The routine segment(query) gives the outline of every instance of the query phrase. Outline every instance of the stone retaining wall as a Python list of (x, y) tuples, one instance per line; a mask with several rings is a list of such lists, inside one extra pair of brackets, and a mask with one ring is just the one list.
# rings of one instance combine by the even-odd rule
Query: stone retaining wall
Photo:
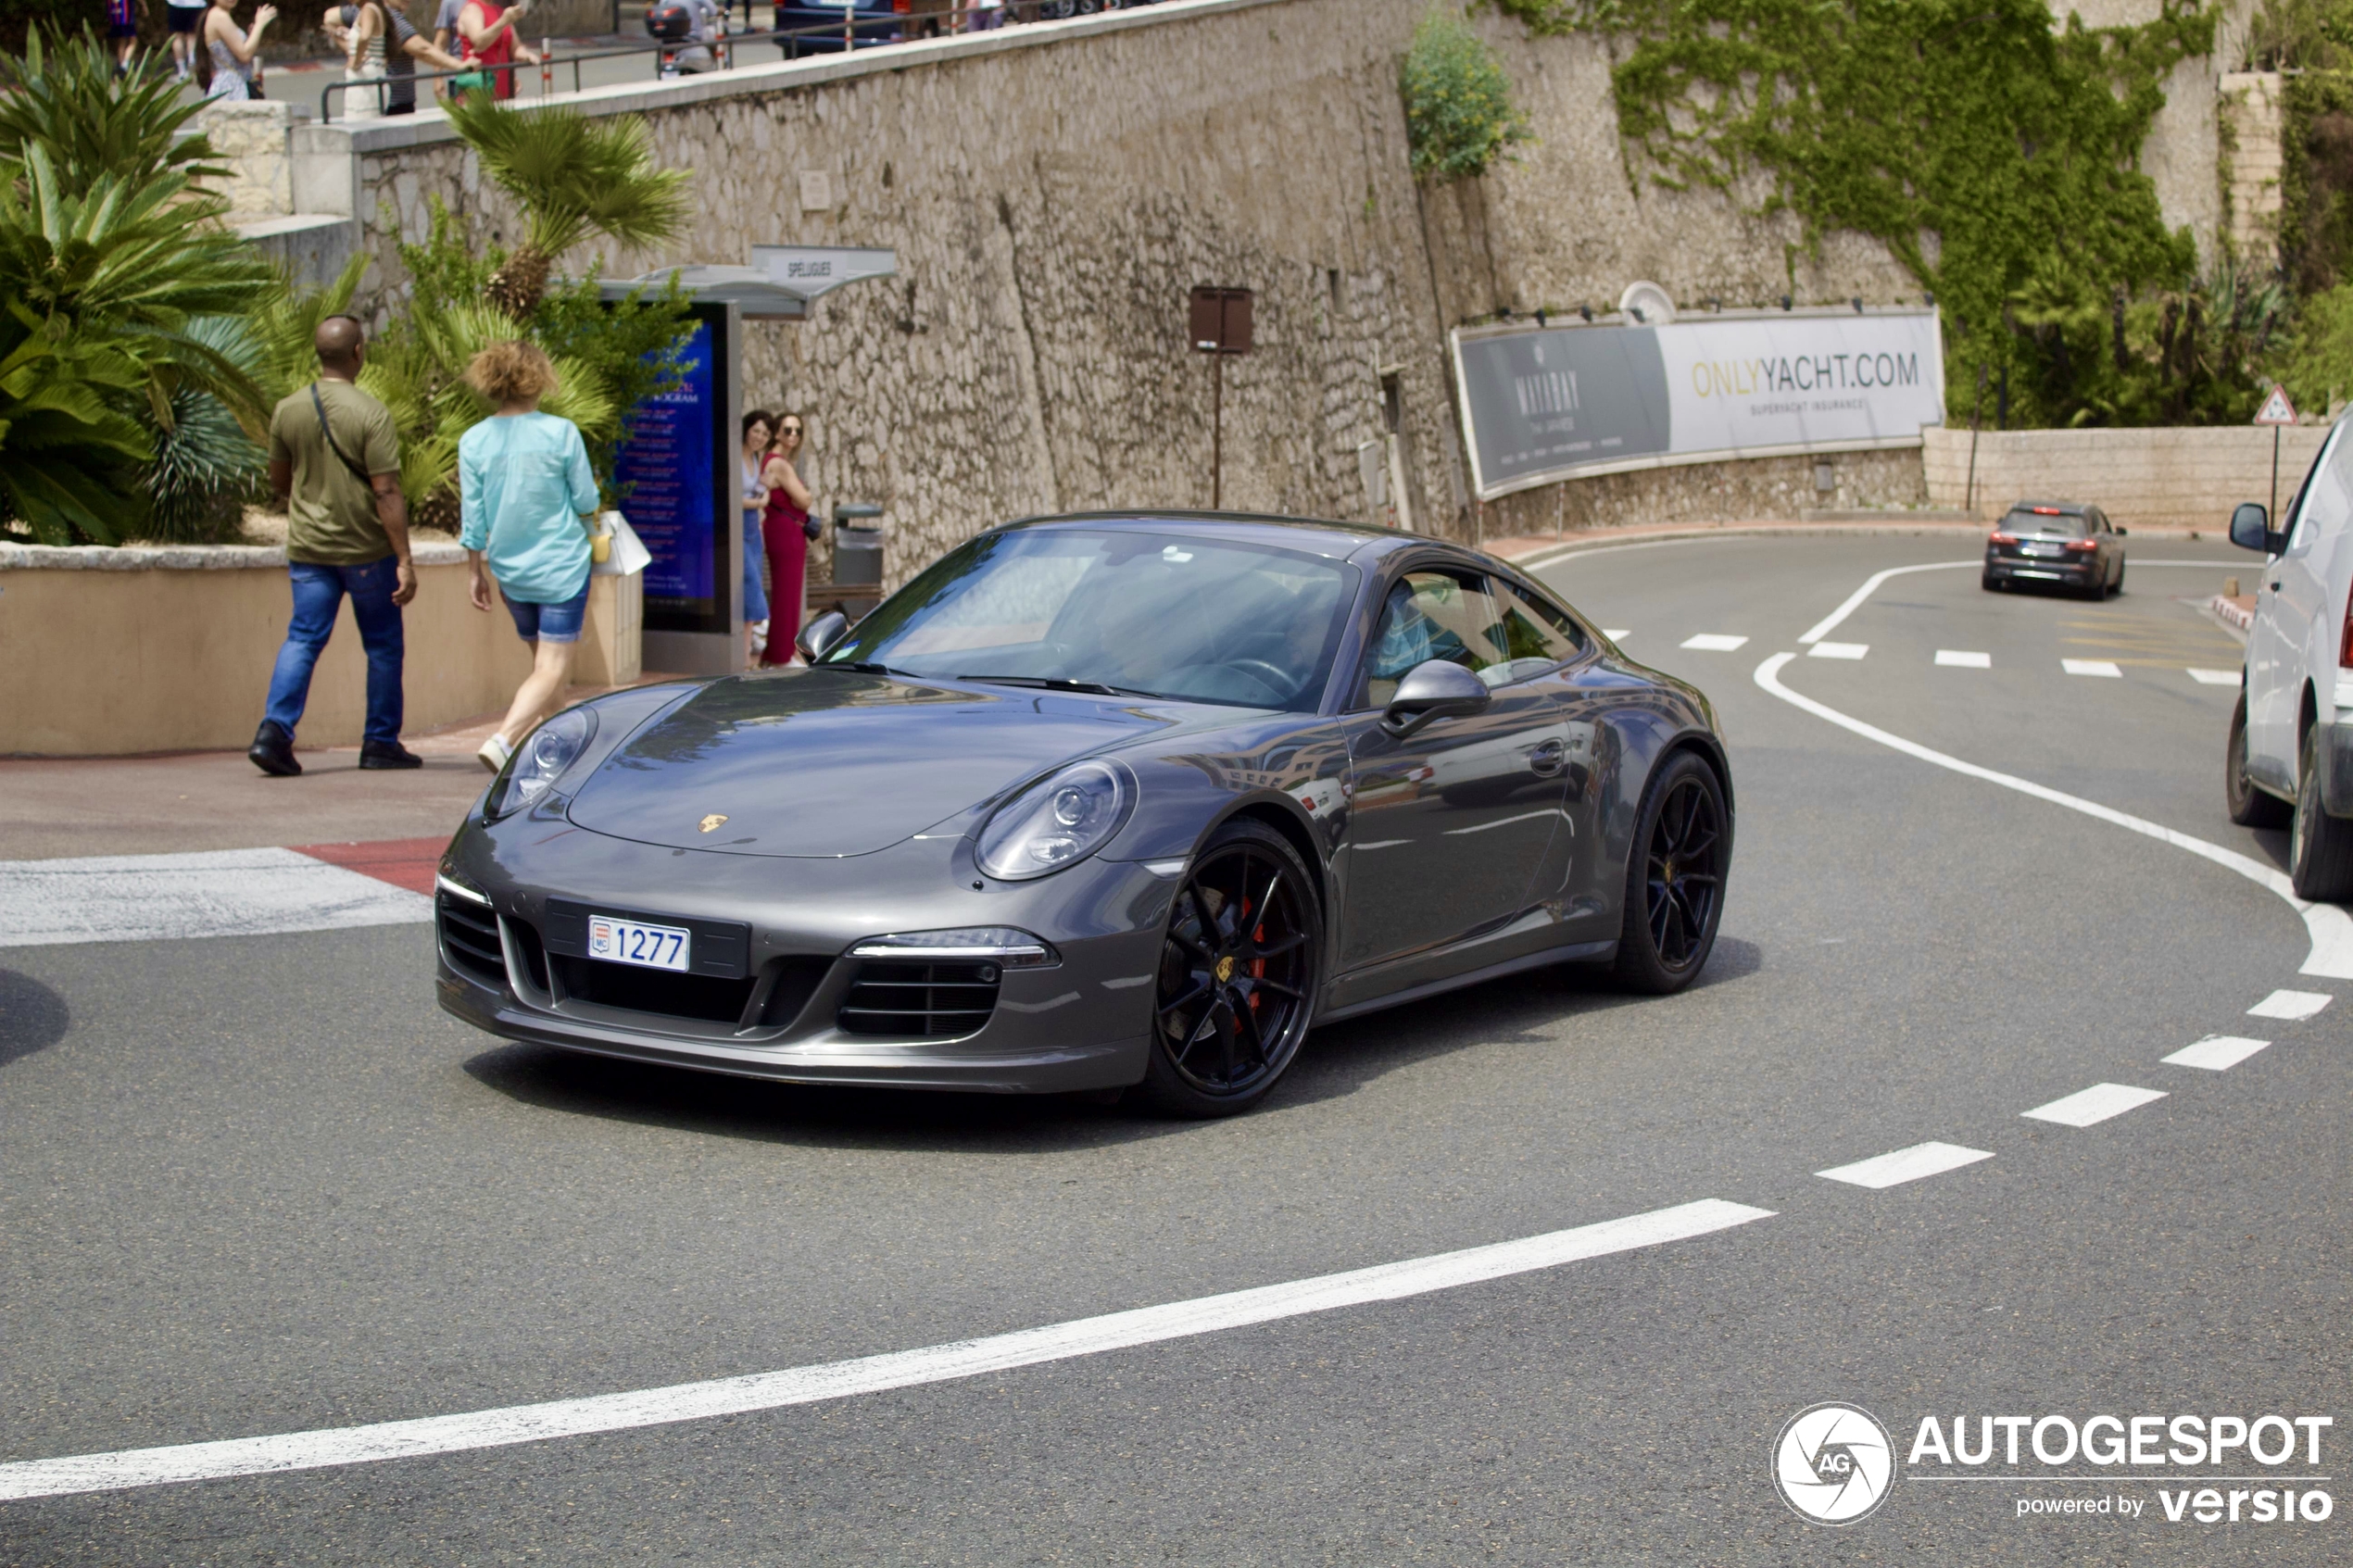
[[(2177, 429), (1984, 432), (1978, 437), (1973, 512), (1989, 521), (2021, 498), (2078, 501), (2098, 505), (2117, 522), (2128, 527), (2187, 528), (2221, 534), (2233, 506), (2248, 499), (2271, 504), (2273, 435), (2269, 428), (2234, 426)], [(1922, 457), (1929, 498), (1938, 508), (1962, 508), (1969, 469), (1971, 432), (1962, 428), (1928, 431)], [(2328, 426), (2308, 425), (2283, 429), (2279, 445), (2278, 501), (2286, 505), (2327, 437)]]

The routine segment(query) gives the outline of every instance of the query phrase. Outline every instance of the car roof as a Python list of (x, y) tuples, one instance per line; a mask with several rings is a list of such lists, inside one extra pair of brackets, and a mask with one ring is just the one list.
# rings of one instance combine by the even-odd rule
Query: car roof
[(1007, 522), (992, 532), (1014, 529), (1096, 529), (1126, 527), (1188, 533), (1290, 549), (1337, 560), (1377, 557), (1397, 547), (1442, 542), (1371, 525), (1275, 515), (1155, 508), (1084, 512), (1026, 518)]
[(2089, 504), (2049, 500), (2020, 500), (2011, 504), (2010, 510), (2040, 511), (2069, 516), (2084, 516), (2096, 509)]

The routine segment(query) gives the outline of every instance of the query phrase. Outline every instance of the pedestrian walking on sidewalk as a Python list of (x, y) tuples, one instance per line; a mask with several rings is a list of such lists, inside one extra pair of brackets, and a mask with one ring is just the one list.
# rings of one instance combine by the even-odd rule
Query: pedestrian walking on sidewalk
[(264, 33), (278, 14), (275, 6), (265, 4), (258, 6), (250, 33), (239, 28), (233, 20), (234, 0), (213, 0), (201, 29), (210, 69), (205, 95), (208, 99), (243, 102), (257, 96), (259, 53)]
[(741, 486), (742, 590), (748, 663), (761, 663), (765, 645), (771, 610), (761, 581), (762, 520), (768, 502), (768, 492), (761, 474), (775, 424), (774, 416), (755, 408), (742, 417)]
[(541, 349), (521, 341), (501, 341), (476, 354), (466, 373), (471, 385), (498, 405), (497, 413), (466, 432), (459, 445), (462, 546), (469, 551), (472, 604), (484, 613), (492, 609), (492, 577), (522, 639), (534, 646), (534, 670), (519, 688), (505, 720), (477, 755), (486, 768), (497, 771), (536, 724), (560, 706), (585, 614), (593, 554), (583, 518), (598, 509), (598, 493), (581, 433), (570, 420), (537, 411), (539, 400), (559, 385), (553, 368)]
[(767, 492), (767, 505), (761, 524), (770, 572), (769, 627), (762, 665), (778, 666), (792, 663), (804, 600), (807, 547), (816, 533), (811, 521), (812, 495), (799, 478), (795, 464), (804, 438), (805, 422), (799, 414), (787, 411), (774, 417), (775, 433), (765, 460), (761, 479)]
[(168, 39), (175, 79), (183, 84), (193, 79), (195, 64), (195, 42), (208, 9), (208, 0), (167, 0)]
[(116, 56), (115, 75), (121, 76), (127, 72), (132, 56), (136, 49), (139, 13), (144, 7), (143, 0), (107, 0), (107, 31)]
[(415, 768), (422, 759), (402, 747), (404, 639), (401, 609), (417, 593), (394, 420), (385, 407), (353, 384), (367, 355), (364, 331), (354, 318), (339, 315), (322, 320), (313, 338), (321, 370), (316, 380), (276, 405), (269, 431), (270, 480), (288, 508), (287, 556), (293, 599), (293, 615), (271, 676), (267, 712), (247, 756), (263, 772), (283, 777), (302, 772), (292, 748), (318, 658), (330, 639), (343, 598), (349, 596), (367, 660), (367, 714), (359, 766), (365, 769)]

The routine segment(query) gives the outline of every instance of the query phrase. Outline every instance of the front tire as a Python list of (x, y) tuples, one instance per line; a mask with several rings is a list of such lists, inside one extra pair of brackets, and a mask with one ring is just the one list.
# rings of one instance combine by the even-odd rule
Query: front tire
[(1662, 764), (1646, 787), (1629, 859), (1616, 976), (1629, 989), (1659, 996), (1687, 987), (1705, 967), (1717, 935), (1730, 847), (1730, 821), (1714, 769), (1696, 754), (1679, 751)]
[(1295, 1058), (1312, 1022), (1324, 963), (1324, 915), (1306, 865), (1287, 839), (1262, 822), (1240, 818), (1222, 825), (1195, 858), (1173, 902), (1158, 975), (1147, 1074), (1138, 1092), (1144, 1104), (1164, 1115), (1202, 1119), (1237, 1114), (1262, 1101)]
[(2307, 900), (2338, 902), (2353, 898), (2353, 822), (2328, 815), (2324, 808), (2319, 773), (2318, 725), (2309, 728), (2299, 747), (2298, 788), (2291, 822), (2290, 875), (2295, 893)]
[(2248, 774), (2246, 765), (2246, 700), (2244, 691), (2233, 709), (2226, 743), (2225, 771), (2226, 805), (2231, 821), (2243, 827), (2274, 829), (2289, 825), (2290, 807), (2256, 785)]
[(1998, 592), (2002, 583), (1989, 570), (1981, 573), (1981, 587), (1984, 592)]

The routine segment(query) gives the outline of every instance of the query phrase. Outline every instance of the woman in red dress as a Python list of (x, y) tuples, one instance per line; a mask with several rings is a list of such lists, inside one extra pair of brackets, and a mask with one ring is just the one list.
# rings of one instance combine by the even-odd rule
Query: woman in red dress
[(789, 410), (777, 416), (776, 435), (761, 475), (770, 493), (761, 525), (771, 574), (769, 637), (761, 662), (774, 667), (796, 661), (795, 646), (805, 596), (805, 570), (808, 542), (807, 526), (812, 504), (812, 495), (799, 477), (794, 462), (804, 439), (804, 420)]
[(460, 12), (457, 28), (460, 44), (460, 62), (470, 69), (506, 67), (490, 72), (493, 97), (501, 101), (515, 96), (516, 83), (511, 62), (539, 63), (540, 55), (520, 43), (515, 27), (529, 8), (530, 0), (502, 6), (495, 0), (469, 0)]

